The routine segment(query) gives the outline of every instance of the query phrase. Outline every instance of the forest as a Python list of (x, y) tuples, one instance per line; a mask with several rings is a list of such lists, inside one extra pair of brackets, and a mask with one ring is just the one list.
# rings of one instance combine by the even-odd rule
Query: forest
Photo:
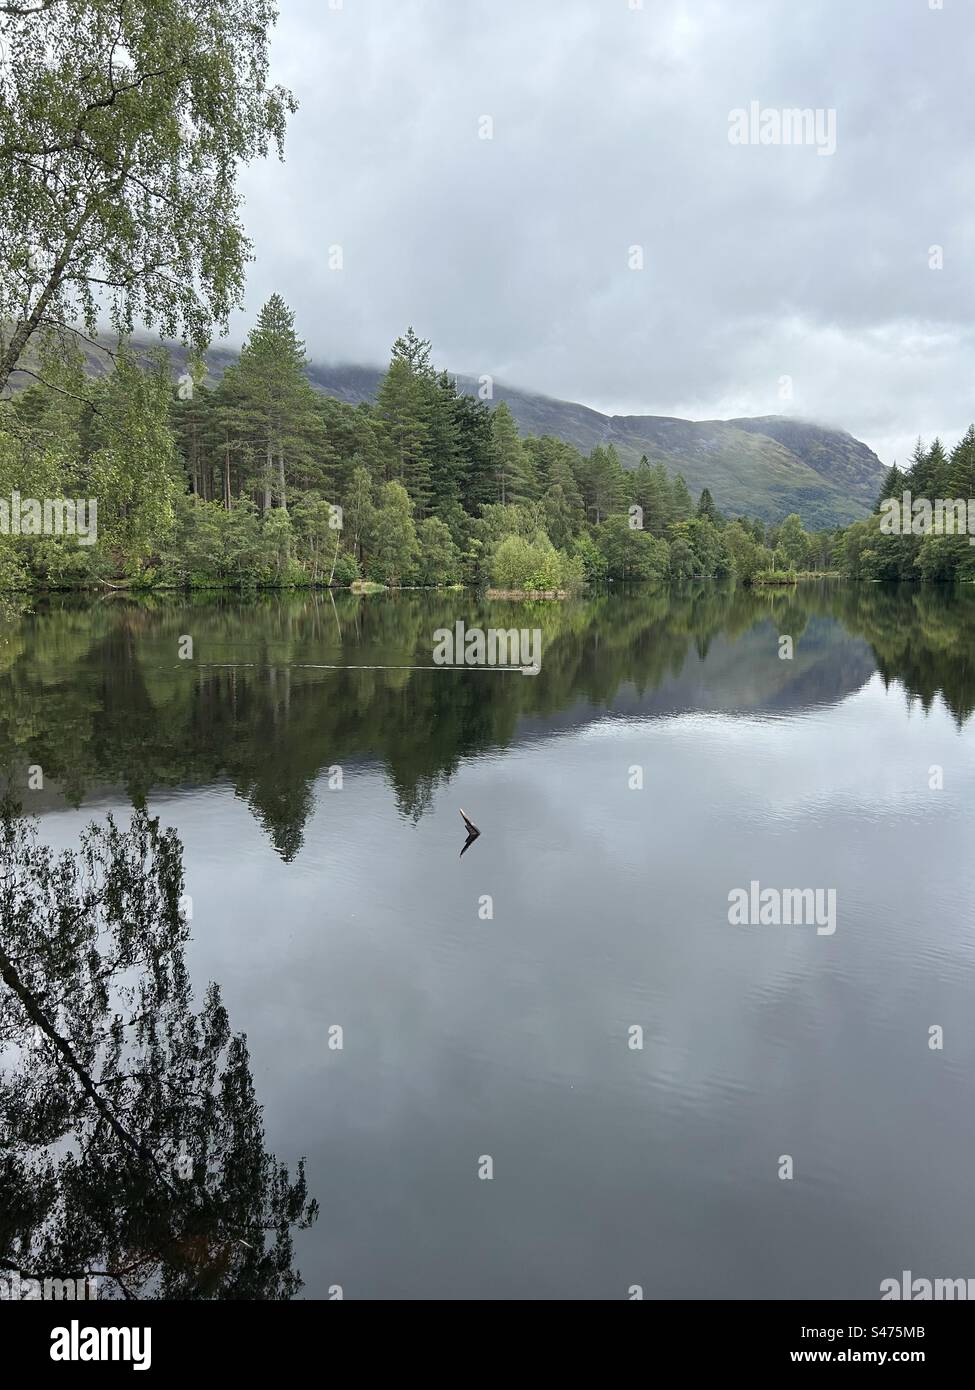
[[(213, 0), (142, 0), (119, 8), (119, 0), (0, 7), (7, 63), (0, 68), (0, 534), (0, 590), (103, 588), (241, 591), (359, 585), (469, 587), (564, 593), (609, 581), (735, 578), (744, 585), (790, 582), (798, 575), (834, 573), (856, 579), (972, 580), (975, 552), (964, 536), (886, 536), (879, 515), (843, 528), (807, 531), (798, 513), (770, 522), (722, 514), (708, 488), (693, 498), (683, 478), (652, 456), (625, 470), (612, 444), (597, 445), (586, 455), (556, 436), (522, 437), (506, 404), (466, 394), (432, 361), (432, 346), (410, 328), (395, 343), (375, 400), (356, 406), (314, 391), (293, 311), (277, 293), (262, 307), (237, 359), (219, 377), (207, 369), (205, 349), (242, 301), (253, 248), (241, 218), (240, 167), (283, 152), (286, 127), (298, 104), (289, 89), (270, 82), (268, 36), (275, 14), (262, 0), (238, 0), (230, 11)], [(975, 497), (975, 430), (952, 449), (919, 443), (905, 473), (892, 468), (882, 494), (906, 485), (918, 496)], [(37, 522), (45, 502), (73, 498), (97, 505), (97, 537), (91, 545)], [(137, 330), (159, 330), (158, 351), (133, 338)]]
[(644, 456), (636, 470), (624, 470), (612, 445), (595, 447), (587, 456), (555, 436), (521, 438), (508, 407), (458, 392), (453, 379), (431, 363), (431, 344), (410, 329), (395, 342), (375, 403), (353, 405), (317, 393), (306, 377), (307, 360), (292, 310), (275, 295), (263, 308), (236, 362), (213, 382), (201, 357), (191, 357), (175, 385), (169, 354), (122, 346), (111, 354), (110, 369), (92, 377), (89, 355), (57, 353), (39, 379), (4, 402), (0, 416), (0, 496), (97, 498), (97, 543), (83, 546), (68, 535), (0, 535), (0, 585), (5, 588), (111, 586), (190, 589), (347, 587), (361, 581), (400, 587), (466, 586), (568, 592), (598, 582), (734, 577), (744, 584), (783, 581), (804, 573), (835, 573), (856, 579), (973, 579), (975, 558), (966, 536), (891, 536), (881, 532), (879, 509), (883, 499), (909, 489), (918, 497), (975, 497), (975, 427), (951, 450), (919, 442), (908, 470), (890, 469), (872, 518), (847, 527), (808, 533), (795, 513), (776, 524), (721, 514), (708, 489), (693, 499), (683, 478)]

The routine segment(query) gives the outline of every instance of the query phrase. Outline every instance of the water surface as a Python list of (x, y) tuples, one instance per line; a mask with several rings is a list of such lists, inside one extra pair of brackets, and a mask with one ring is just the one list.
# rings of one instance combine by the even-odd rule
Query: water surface
[[(85, 824), (144, 805), (181, 838), (192, 919), (187, 958), (196, 994), (219, 981), (233, 1028), (245, 1032), (269, 1147), (291, 1167), (303, 1155), (320, 1218), (294, 1240), (306, 1297), (367, 1298), (625, 1298), (634, 1284), (648, 1297), (875, 1298), (886, 1276), (974, 1277), (975, 1040), (972, 809), (975, 790), (975, 594), (842, 585), (757, 596), (710, 586), (678, 592), (634, 591), (559, 604), (487, 604), (468, 595), (326, 596), (223, 602), (42, 601), (0, 629), (0, 761), (25, 811), (39, 815), (43, 842), (73, 848)], [(434, 630), (456, 623), (542, 628), (541, 673), (427, 669)], [(805, 926), (730, 926), (728, 893), (750, 884), (836, 889), (836, 933)], [(463, 857), (462, 806), (483, 831)], [(779, 1179), (781, 1156), (792, 1156), (794, 1179)], [(928, 1047), (933, 1025), (944, 1029), (943, 1051)], [(794, 658), (781, 660), (781, 635), (793, 637)], [(28, 789), (30, 767), (43, 769), (43, 788)], [(194, 659), (177, 657), (188, 634)], [(477, 1177), (486, 1154), (495, 1176)]]

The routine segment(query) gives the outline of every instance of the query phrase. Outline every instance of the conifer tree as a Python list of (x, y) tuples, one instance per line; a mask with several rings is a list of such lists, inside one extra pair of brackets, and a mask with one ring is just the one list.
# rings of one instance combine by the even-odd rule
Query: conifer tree
[(919, 436), (911, 456), (911, 462), (906, 477), (907, 487), (915, 498), (924, 498), (933, 499), (936, 493), (934, 472), (930, 464), (930, 451), (926, 450)]
[(554, 488), (559, 488), (573, 518), (573, 528), (576, 532), (581, 526), (584, 519), (584, 505), (577, 478), (583, 462), (572, 445), (554, 436), (528, 437), (522, 441), (524, 450), (531, 458), (540, 495), (544, 497)]
[(394, 341), (389, 367), (377, 393), (377, 410), (386, 430), (387, 446), (386, 481), (398, 480), (404, 484), (421, 516), (427, 511), (432, 495), (431, 473), (429, 452), (432, 420), (437, 392), (435, 374), (430, 362), (430, 342), (420, 339), (410, 326), (405, 335)]
[(932, 499), (945, 496), (950, 470), (949, 460), (940, 438), (935, 438), (928, 453), (926, 462), (927, 474), (931, 490), (930, 495)]
[(883, 502), (890, 498), (901, 498), (907, 484), (907, 478), (898, 467), (896, 461), (891, 466), (886, 475), (878, 496), (874, 509), (875, 513), (879, 513)]
[(694, 512), (693, 502), (685, 480), (682, 474), (677, 474), (671, 487), (672, 514), (671, 521), (678, 522), (689, 520)]
[(970, 425), (965, 434), (952, 451), (950, 459), (945, 495), (950, 498), (961, 498), (975, 501), (975, 425)]
[(492, 430), (497, 500), (503, 505), (533, 499), (537, 494), (537, 488), (531, 456), (526, 454), (513, 417), (506, 403), (500, 402), (492, 414)]
[(589, 519), (598, 524), (605, 517), (622, 508), (627, 491), (622, 468), (615, 447), (611, 444), (607, 446), (595, 446), (586, 462), (584, 476), (584, 493)]
[(469, 515), (479, 516), (481, 507), (490, 503), (496, 495), (494, 472), (494, 447), (491, 413), (483, 400), (466, 395), (458, 395), (453, 406), (461, 452), (459, 486), (461, 503)]
[(724, 520), (715, 504), (710, 490), (706, 487), (702, 490), (699, 500), (696, 513), (697, 517), (711, 521), (714, 525), (721, 525)]
[(184, 375), (191, 377), (183, 394), (177, 396), (172, 408), (172, 424), (175, 440), (187, 465), (189, 490), (191, 494), (207, 499), (213, 437), (214, 411), (212, 394), (203, 383), (202, 374), (188, 372)]
[(674, 507), (671, 483), (664, 464), (659, 460), (649, 468), (649, 478), (645, 480), (644, 500), (640, 503), (644, 509), (644, 529), (659, 537), (663, 536), (674, 517)]
[(305, 454), (309, 440), (316, 433), (320, 419), (313, 390), (305, 375), (307, 364), (303, 343), (295, 331), (294, 314), (279, 295), (274, 294), (260, 312), (256, 326), (242, 349), (237, 380), (240, 397), (239, 409), (251, 424), (259, 441), (263, 460), (262, 485), (262, 511), (269, 512), (275, 490), (281, 507), (287, 508), (286, 455), (301, 456)]
[(462, 467), (463, 462), (461, 432), (456, 409), (457, 392), (455, 383), (445, 371), (436, 376), (432, 398), (429, 431), (429, 451), (432, 507), (439, 516), (447, 512), (460, 500)]

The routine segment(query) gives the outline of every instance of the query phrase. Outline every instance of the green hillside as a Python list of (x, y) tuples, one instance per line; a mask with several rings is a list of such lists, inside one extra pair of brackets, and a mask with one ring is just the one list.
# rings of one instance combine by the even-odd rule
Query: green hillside
[[(708, 486), (718, 506), (729, 515), (746, 514), (775, 522), (796, 511), (809, 529), (846, 524), (869, 515), (887, 470), (869, 447), (842, 431), (784, 417), (695, 422), (670, 416), (609, 416), (582, 405), (550, 398), (495, 382), (492, 400), (506, 402), (523, 434), (555, 435), (587, 453), (598, 444), (613, 443), (625, 468), (635, 468), (645, 453), (651, 463), (662, 461), (672, 476), (682, 472), (693, 495)], [(317, 389), (353, 403), (373, 398), (382, 376), (381, 369), (313, 364), (308, 374)], [(473, 395), (479, 390), (476, 379), (458, 375), (457, 388)]]
[[(728, 515), (744, 514), (775, 522), (795, 511), (809, 529), (848, 524), (870, 514), (886, 470), (877, 456), (864, 444), (843, 431), (792, 418), (774, 416), (696, 422), (671, 416), (609, 416), (583, 405), (556, 399), (494, 382), (492, 402), (506, 402), (522, 435), (555, 435), (587, 454), (598, 444), (614, 444), (624, 468), (635, 468), (644, 453), (652, 463), (662, 462), (672, 476), (682, 473), (693, 495), (708, 487), (718, 507)], [(351, 404), (373, 400), (384, 372), (379, 367), (311, 363), (307, 376), (318, 391)], [(207, 354), (210, 376), (215, 381), (238, 356), (234, 350), (216, 347)], [(111, 360), (93, 348), (85, 349), (92, 374), (104, 373)], [(459, 391), (475, 396), (480, 386), (476, 379), (460, 375), (456, 378)], [(183, 369), (186, 352), (174, 344), (169, 349), (176, 373)]]

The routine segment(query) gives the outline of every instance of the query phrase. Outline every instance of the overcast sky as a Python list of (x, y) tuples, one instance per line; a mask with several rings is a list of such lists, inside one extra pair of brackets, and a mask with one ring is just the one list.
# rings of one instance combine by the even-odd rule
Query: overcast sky
[[(888, 461), (905, 459), (917, 433), (954, 440), (975, 415), (975, 116), (975, 4), (930, 0), (641, 0), (512, 0), (341, 0), (283, 0), (273, 48), (275, 78), (291, 86), (302, 104), (289, 129), (286, 163), (255, 166), (244, 175), (245, 218), (258, 258), (250, 269), (247, 314), (234, 322), (235, 341), (265, 298), (276, 289), (292, 304), (312, 357), (325, 361), (380, 363), (408, 323), (432, 340), (437, 364), (618, 413), (670, 414), (698, 418), (789, 412), (849, 429)], [(755, 101), (762, 111), (801, 107), (835, 112), (835, 153), (820, 155), (816, 145), (731, 144), (729, 114)], [(630, 269), (631, 247), (643, 248), (644, 269)], [(943, 269), (930, 269), (932, 246), (943, 246)], [(341, 247), (342, 269), (329, 269), (329, 247)]]

